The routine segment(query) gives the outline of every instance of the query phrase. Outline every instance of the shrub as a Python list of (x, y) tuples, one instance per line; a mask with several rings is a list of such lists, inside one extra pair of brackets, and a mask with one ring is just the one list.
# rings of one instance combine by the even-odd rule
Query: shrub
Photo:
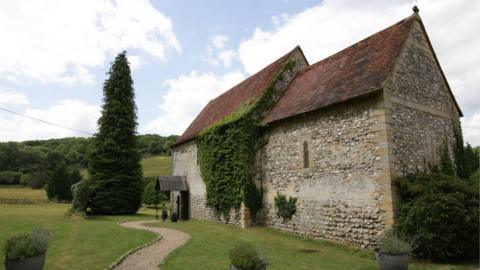
[(402, 200), (398, 218), (395, 227), (397, 232), (403, 235), (407, 235), (413, 237), (413, 252), (417, 257), (437, 261), (451, 261), (474, 258), (479, 254), (479, 219), (478, 206), (479, 200), (478, 183), (436, 173), (432, 174), (423, 174), (401, 178), (397, 180)]
[(44, 254), (47, 250), (51, 240), (51, 235), (48, 230), (39, 229), (35, 229), (29, 234), (23, 234), (15, 235), (7, 239), (4, 247), (4, 251), (7, 259), (22, 259), (42, 254)]
[(257, 270), (262, 268), (266, 263), (265, 259), (261, 257), (256, 249), (251, 244), (242, 241), (236, 244), (234, 248), (230, 252), (230, 260), (232, 265), (248, 270)]
[(82, 212), (86, 212), (87, 210), (89, 199), (89, 192), (88, 181), (84, 179), (73, 185), (72, 186), (71, 188), (73, 196), (72, 205), (72, 209), (76, 211)]
[(22, 173), (13, 171), (4, 171), (0, 172), (0, 184), (9, 185), (11, 185), (20, 184), (21, 176), (22, 178)]
[(293, 197), (288, 198), (288, 201), (286, 196), (281, 194), (277, 191), (277, 196), (274, 198), (275, 204), (277, 208), (277, 216), (282, 218), (284, 223), (291, 220), (293, 215), (296, 213), (296, 206), (297, 198)]
[(381, 238), (380, 237), (378, 248), (381, 253), (393, 255), (404, 254), (408, 254), (411, 250), (411, 248), (410, 243), (402, 239), (396, 235), (393, 231), (394, 230), (387, 230)]

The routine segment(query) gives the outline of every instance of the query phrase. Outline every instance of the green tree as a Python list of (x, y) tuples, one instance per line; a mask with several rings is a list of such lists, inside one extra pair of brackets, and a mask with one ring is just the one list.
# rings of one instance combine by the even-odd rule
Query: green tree
[(89, 185), (91, 189), (90, 200), (90, 210), (96, 214), (134, 214), (141, 205), (143, 189), (142, 180), (142, 174), (140, 162), (141, 158), (138, 147), (136, 133), (136, 107), (134, 97), (133, 81), (130, 74), (130, 70), (125, 51), (117, 56), (108, 73), (109, 77), (104, 84), (104, 103), (102, 109), (102, 115), (98, 121), (99, 131), (94, 137), (93, 149), (89, 162), (89, 172), (91, 177)]
[(451, 176), (455, 175), (454, 174), (454, 170), (452, 162), (450, 158), (447, 141), (446, 141), (442, 150), (442, 152), (440, 158), (440, 170), (443, 174)]
[(467, 143), (467, 145), (465, 149), (465, 169), (467, 176), (470, 176), (476, 172), (479, 168), (480, 159), (479, 152), (474, 150), (471, 146), (471, 145)]
[(153, 181), (148, 183), (145, 187), (143, 198), (143, 203), (151, 207), (158, 207), (158, 206), (161, 202), (166, 200), (167, 198), (165, 194), (158, 192), (155, 191), (155, 182)]
[(466, 162), (467, 163), (465, 150), (462, 130), (460, 121), (459, 121), (454, 129), (455, 141), (455, 147), (454, 151), (455, 157), (455, 167), (456, 175), (461, 178), (468, 178), (469, 175)]

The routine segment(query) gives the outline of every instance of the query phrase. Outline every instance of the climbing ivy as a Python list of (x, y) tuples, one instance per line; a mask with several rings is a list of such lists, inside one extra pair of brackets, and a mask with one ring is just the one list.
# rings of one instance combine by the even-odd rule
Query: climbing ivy
[(259, 147), (261, 125), (260, 122), (266, 113), (282, 93), (275, 88), (276, 83), (283, 78), (285, 72), (293, 68), (294, 62), (288, 61), (259, 97), (246, 101), (236, 110), (212, 126), (205, 129), (199, 134), (197, 141), (199, 165), (202, 177), (206, 185), (206, 203), (208, 207), (212, 208), (218, 217), (223, 216), (228, 223), (231, 210), (239, 211), (242, 201), (249, 208), (253, 218), (261, 206), (261, 193), (256, 186), (252, 178), (255, 155)]

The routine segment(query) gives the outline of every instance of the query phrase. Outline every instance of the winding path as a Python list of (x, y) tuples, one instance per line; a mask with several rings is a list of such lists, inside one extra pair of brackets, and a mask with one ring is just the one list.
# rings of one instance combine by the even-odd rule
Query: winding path
[(170, 252), (186, 243), (190, 239), (190, 235), (178, 230), (165, 228), (144, 226), (144, 224), (158, 222), (158, 220), (152, 220), (148, 221), (142, 220), (144, 221), (133, 221), (120, 223), (121, 226), (128, 228), (150, 231), (155, 233), (161, 236), (161, 240), (157, 241), (151, 245), (142, 248), (128, 255), (116, 266), (111, 269), (115, 270), (159, 270), (158, 266)]

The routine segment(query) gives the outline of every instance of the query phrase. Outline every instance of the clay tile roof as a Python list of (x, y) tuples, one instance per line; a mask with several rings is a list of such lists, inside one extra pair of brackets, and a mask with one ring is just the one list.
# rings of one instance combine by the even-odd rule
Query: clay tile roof
[(412, 25), (416, 18), (415, 13), (413, 15), (353, 45), (300, 71), (291, 83), (281, 99), (265, 118), (262, 123), (269, 123), (318, 109), (353, 98), (366, 95), (380, 90), (384, 81), (390, 73), (405, 41)]
[(181, 136), (173, 145), (177, 145), (195, 138), (203, 129), (212, 125), (225, 117), (237, 109), (244, 102), (259, 95), (264, 91), (286, 62), (291, 54), (296, 50), (301, 50), (298, 46), (291, 51), (255, 74), (251, 76), (216, 98), (210, 101), (204, 108)]

